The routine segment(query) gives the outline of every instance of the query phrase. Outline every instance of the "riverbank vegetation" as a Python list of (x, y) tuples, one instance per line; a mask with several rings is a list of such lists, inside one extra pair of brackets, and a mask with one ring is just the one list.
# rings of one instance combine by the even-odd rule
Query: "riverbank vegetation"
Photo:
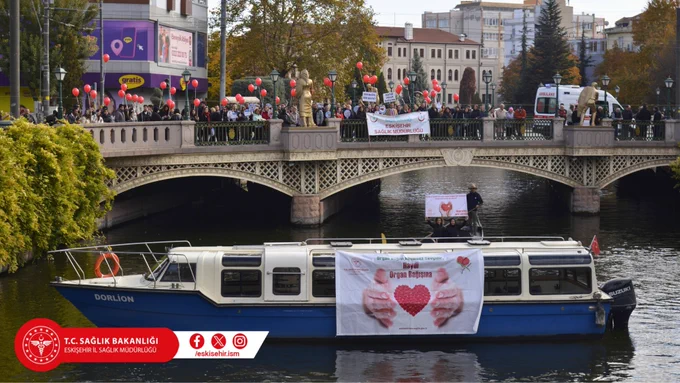
[(96, 220), (105, 215), (110, 208), (114, 193), (105, 184), (114, 177), (114, 172), (106, 167), (98, 146), (90, 134), (78, 126), (69, 124), (53, 127), (32, 124), (20, 119), (11, 128), (0, 130), (0, 268), (6, 266), (12, 273), (25, 262), (25, 254), (31, 252), (36, 258), (61, 245), (72, 245), (79, 241), (92, 238), (96, 230)]

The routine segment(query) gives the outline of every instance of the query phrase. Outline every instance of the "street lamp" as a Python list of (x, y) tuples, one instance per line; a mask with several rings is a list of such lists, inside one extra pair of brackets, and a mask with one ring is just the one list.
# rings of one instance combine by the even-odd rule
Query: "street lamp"
[(59, 85), (59, 91), (58, 114), (58, 118), (61, 119), (63, 118), (63, 106), (62, 87), (62, 83), (67, 73), (62, 67), (59, 67), (55, 69), (54, 73)]
[(556, 73), (553, 77), (554, 82), (556, 85), (556, 101), (555, 116), (559, 118), (559, 86), (561, 82), (562, 78), (562, 76), (558, 73)]
[(673, 79), (669, 77), (665, 80), (665, 84), (667, 89), (667, 97), (668, 109), (669, 117), (672, 117), (671, 102), (670, 103), (671, 95), (671, 89), (674, 83)]
[(447, 84), (445, 81), (440, 84), (440, 85), (443, 91), (442, 100), (443, 100), (442, 104), (445, 106), (447, 102), (446, 96), (446, 92)]
[(337, 79), (337, 72), (334, 70), (332, 70), (328, 72), (328, 77), (333, 85), (331, 85), (332, 95), (331, 115), (334, 119), (335, 113), (335, 100), (334, 89), (334, 85)]
[(394, 83), (391, 79), (388, 83), (389, 89), (390, 87), (390, 92), (393, 92)]
[[(491, 107), (492, 110), (495, 106), (495, 94), (496, 84), (494, 83), (493, 82), (490, 86), (492, 90)], [(488, 113), (489, 111), (490, 110), (485, 111)]]
[(359, 84), (355, 81), (357, 80), (352, 80), (351, 84), (352, 88), (353, 94), (352, 100), (353, 102), (352, 106), (354, 107), (356, 105), (355, 94), (356, 89), (358, 85)]
[(490, 84), (492, 80), (492, 76), (490, 72), (486, 70), (483, 74), (483, 80), (486, 85), (485, 102), (485, 109), (489, 110), (488, 109), (489, 91), (489, 84)]
[(609, 116), (607, 97), (607, 89), (611, 79), (605, 74), (601, 79), (601, 82), (603, 86), (604, 90), (604, 99), (605, 105), (604, 116), (607, 117)]
[(416, 79), (417, 81), (417, 73), (412, 70), (408, 72), (409, 84), (409, 89), (410, 107), (410, 111), (413, 112), (414, 93), (413, 91), (415, 84)]
[(272, 80), (273, 84), (273, 91), (274, 105), (272, 109), (272, 113), (273, 112), (277, 111), (278, 108), (276, 104), (276, 100), (277, 96), (276, 94), (277, 88), (276, 84), (279, 79), (280, 75), (278, 71), (274, 69), (270, 74), (270, 79)]
[(185, 84), (185, 107), (183, 119), (186, 120), (190, 119), (189, 118), (189, 83), (191, 76), (191, 72), (187, 69), (189, 68), (184, 68), (186, 69), (182, 72), (182, 76)]

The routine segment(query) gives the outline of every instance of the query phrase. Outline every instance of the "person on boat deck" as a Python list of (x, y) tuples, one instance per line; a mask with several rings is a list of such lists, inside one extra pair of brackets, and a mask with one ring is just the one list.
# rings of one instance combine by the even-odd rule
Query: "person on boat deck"
[(478, 213), (479, 207), (483, 205), (483, 201), (481, 195), (477, 193), (477, 189), (476, 184), (472, 183), (468, 186), (470, 191), (467, 195), (467, 202), (469, 221), (471, 229), (471, 235), (473, 236), (478, 235), (482, 228), (482, 225), (479, 219)]
[(455, 218), (451, 218), (448, 225), (444, 227), (444, 233), (443, 237), (447, 237), (439, 242), (455, 242), (458, 240), (450, 239), (448, 238), (457, 238), (463, 236), (460, 232), (459, 228), (456, 223), (456, 219)]
[(442, 218), (436, 218), (434, 223), (432, 223), (429, 218), (426, 221), (427, 224), (431, 226), (433, 230), (432, 237), (433, 238), (439, 238), (444, 237), (446, 236), (445, 232), (445, 228), (443, 224)]

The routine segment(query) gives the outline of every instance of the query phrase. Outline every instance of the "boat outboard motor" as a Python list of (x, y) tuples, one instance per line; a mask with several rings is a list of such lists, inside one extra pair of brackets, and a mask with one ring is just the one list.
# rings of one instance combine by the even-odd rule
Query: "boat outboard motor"
[(636, 298), (632, 280), (627, 278), (619, 278), (608, 281), (599, 287), (601, 290), (614, 299), (611, 306), (611, 313), (613, 320), (613, 329), (627, 329), (630, 316), (636, 307)]

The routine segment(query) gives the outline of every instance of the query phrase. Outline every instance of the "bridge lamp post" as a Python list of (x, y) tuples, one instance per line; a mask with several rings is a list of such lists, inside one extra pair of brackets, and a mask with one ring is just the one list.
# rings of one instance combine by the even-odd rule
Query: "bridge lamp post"
[(328, 77), (331, 82), (332, 100), (331, 111), (331, 115), (335, 117), (335, 102), (334, 85), (337, 79), (337, 72), (334, 70), (332, 70), (328, 72)]
[(417, 80), (417, 73), (412, 70), (408, 72), (409, 84), (409, 89), (410, 107), (410, 111), (413, 112), (414, 93), (413, 91), (415, 84)]
[(187, 69), (189, 68), (185, 68), (185, 69), (182, 73), (183, 79), (186, 87), (185, 90), (185, 108), (184, 113), (183, 120), (188, 120), (189, 118), (189, 82), (191, 78), (191, 72)]
[(353, 94), (352, 99), (352, 106), (354, 107), (356, 104), (355, 95), (356, 89), (358, 85), (359, 84), (355, 81), (357, 80), (352, 80), (351, 85)]
[(605, 117), (607, 117), (608, 119), (609, 114), (607, 98), (607, 89), (611, 79), (605, 74), (601, 79), (601, 80), (604, 90), (605, 96), (604, 94), (605, 108), (604, 106)]
[(394, 83), (391, 79), (388, 83), (388, 85), (390, 89), (390, 93), (394, 92), (393, 91), (394, 85)]
[(446, 96), (446, 92), (447, 84), (445, 81), (441, 83), (440, 86), (442, 89), (442, 105), (445, 106), (447, 102)]
[[(270, 79), (272, 80), (273, 84), (273, 91), (274, 105), (272, 111), (273, 113), (278, 110), (278, 108), (276, 104), (276, 100), (277, 94), (276, 96), (277, 86), (276, 86), (278, 79), (279, 81), (280, 73), (276, 70), (274, 68), (270, 74)], [(278, 117), (277, 113), (274, 115)]]
[(490, 84), (492, 80), (492, 75), (487, 70), (483, 75), (483, 80), (486, 85), (485, 100), (485, 109), (487, 109), (488, 111), (489, 105), (488, 107), (489, 95), (489, 84)]
[(65, 77), (67, 73), (62, 67), (59, 67), (55, 69), (54, 73), (59, 85), (59, 91), (58, 114), (58, 118), (61, 119), (63, 118), (63, 105), (62, 88), (62, 84)]
[(671, 102), (670, 103), (671, 97), (671, 89), (674, 83), (673, 79), (669, 76), (665, 81), (665, 85), (667, 89), (667, 100), (669, 117), (672, 117)]
[[(495, 94), (496, 84), (492, 82), (490, 86), (492, 91), (491, 104), (491, 109), (495, 108)], [(485, 111), (488, 113), (489, 111), (490, 110)]]
[(559, 115), (559, 86), (561, 82), (562, 78), (562, 76), (558, 73), (556, 73), (553, 77), (554, 82), (556, 85), (556, 101), (555, 116), (558, 117)]

